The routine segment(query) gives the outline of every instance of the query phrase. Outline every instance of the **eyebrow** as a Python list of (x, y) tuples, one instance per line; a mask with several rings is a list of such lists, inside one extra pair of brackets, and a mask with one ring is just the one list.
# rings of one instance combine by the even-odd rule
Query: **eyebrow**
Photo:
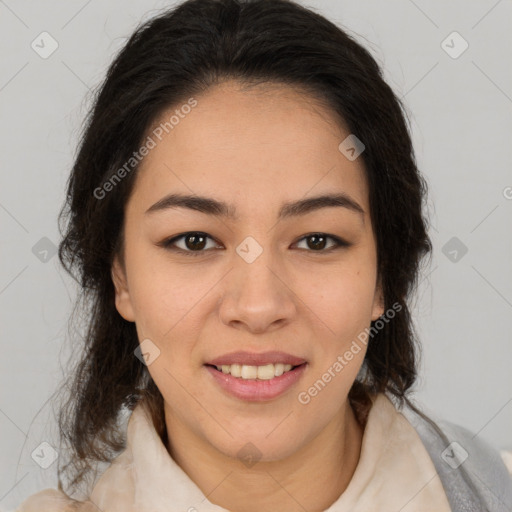
[[(172, 193), (162, 198), (145, 211), (146, 214), (163, 211), (173, 208), (185, 208), (206, 214), (221, 217), (235, 221), (239, 218), (235, 207), (224, 202), (212, 198), (194, 195), (187, 195)], [(311, 212), (330, 207), (342, 207), (361, 215), (364, 224), (364, 209), (353, 199), (348, 195), (344, 193), (337, 193), (333, 194), (322, 195), (286, 203), (281, 206), (278, 215), (278, 220), (305, 215)]]

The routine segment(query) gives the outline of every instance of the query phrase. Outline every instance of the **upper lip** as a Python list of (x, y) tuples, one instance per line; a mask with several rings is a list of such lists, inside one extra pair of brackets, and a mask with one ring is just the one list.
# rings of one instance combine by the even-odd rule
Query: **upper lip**
[(261, 353), (257, 353), (244, 351), (238, 351), (220, 356), (206, 363), (216, 366), (229, 365), (236, 364), (243, 365), (260, 366), (275, 363), (289, 364), (293, 366), (301, 365), (307, 361), (303, 358), (299, 357), (279, 351), (269, 351)]

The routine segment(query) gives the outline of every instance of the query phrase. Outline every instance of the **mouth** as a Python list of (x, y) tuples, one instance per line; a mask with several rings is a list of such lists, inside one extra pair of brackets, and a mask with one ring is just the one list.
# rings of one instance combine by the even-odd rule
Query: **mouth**
[(308, 363), (304, 362), (296, 365), (277, 363), (258, 366), (234, 364), (230, 365), (222, 365), (204, 364), (205, 368), (223, 393), (235, 398), (246, 401), (261, 402), (276, 399), (297, 384), (307, 370)]
[(247, 380), (272, 380), (301, 366), (305, 365), (306, 363), (295, 365), (279, 363), (271, 363), (269, 364), (256, 366), (256, 365), (233, 364), (229, 365), (218, 365), (208, 364), (204, 365), (214, 369), (218, 372), (237, 378)]

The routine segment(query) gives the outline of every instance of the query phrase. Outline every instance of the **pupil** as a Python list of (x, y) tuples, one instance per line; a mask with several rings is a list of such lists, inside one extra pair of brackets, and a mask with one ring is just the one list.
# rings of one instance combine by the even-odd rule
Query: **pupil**
[[(207, 238), (202, 235), (196, 235), (189, 235), (186, 239), (186, 243), (188, 248), (191, 249), (199, 249), (197, 250), (203, 249), (205, 245), (205, 239)], [(194, 244), (193, 240), (196, 239), (201, 239), (201, 242), (197, 244), (198, 243)]]
[(325, 247), (325, 237), (317, 235), (312, 235), (308, 238), (311, 240), (318, 240), (321, 242), (312, 242), (314, 243), (309, 245), (314, 247), (311, 248), (321, 249)]

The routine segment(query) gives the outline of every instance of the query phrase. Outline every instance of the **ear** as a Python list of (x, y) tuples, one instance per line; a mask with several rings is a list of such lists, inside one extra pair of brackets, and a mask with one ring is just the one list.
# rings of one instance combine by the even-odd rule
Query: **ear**
[(119, 259), (118, 255), (116, 255), (113, 262), (111, 270), (111, 274), (115, 289), (115, 302), (116, 308), (119, 313), (125, 320), (133, 322), (135, 321), (135, 317), (133, 308), (128, 288), (125, 270)]
[(380, 277), (377, 282), (372, 309), (372, 321), (376, 321), (379, 317), (383, 315), (385, 310), (384, 299), (382, 288), (382, 283)]

